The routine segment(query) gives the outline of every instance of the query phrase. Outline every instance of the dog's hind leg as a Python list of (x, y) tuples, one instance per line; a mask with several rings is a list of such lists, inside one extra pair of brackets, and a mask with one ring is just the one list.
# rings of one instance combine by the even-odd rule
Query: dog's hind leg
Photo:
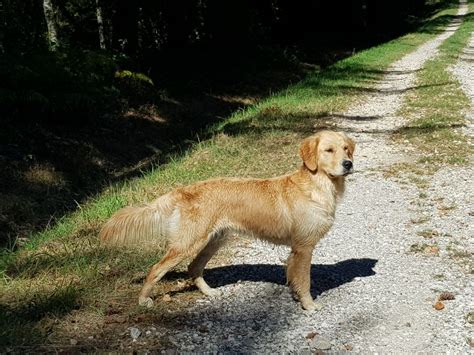
[(170, 269), (174, 267), (178, 264), (188, 255), (184, 252), (175, 248), (170, 248), (162, 259), (156, 264), (152, 267), (147, 276), (139, 296), (139, 305), (149, 307), (153, 307), (153, 302), (150, 297), (151, 290), (154, 284), (160, 280)]
[(214, 296), (218, 294), (218, 291), (210, 287), (206, 282), (203, 277), (203, 271), (206, 265), (212, 257), (222, 245), (225, 240), (224, 232), (214, 233), (207, 245), (201, 250), (195, 258), (190, 264), (188, 268), (189, 275), (193, 280), (195, 284), (202, 293), (207, 296)]

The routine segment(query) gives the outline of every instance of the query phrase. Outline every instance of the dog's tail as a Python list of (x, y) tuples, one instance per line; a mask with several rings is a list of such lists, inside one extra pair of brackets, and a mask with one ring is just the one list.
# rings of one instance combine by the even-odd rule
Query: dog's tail
[(138, 247), (145, 245), (164, 242), (167, 234), (168, 217), (171, 207), (167, 205), (168, 199), (164, 196), (151, 204), (134, 207), (126, 207), (119, 210), (105, 223), (100, 232), (99, 237), (102, 243), (113, 246), (133, 246)]

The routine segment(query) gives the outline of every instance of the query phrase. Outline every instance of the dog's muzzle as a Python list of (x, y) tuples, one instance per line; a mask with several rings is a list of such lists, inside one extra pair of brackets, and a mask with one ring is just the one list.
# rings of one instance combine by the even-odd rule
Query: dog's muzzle
[(353, 165), (352, 161), (348, 160), (344, 160), (342, 163), (342, 165), (344, 169), (343, 175), (345, 176), (349, 174), (353, 173), (354, 169), (353, 170)]

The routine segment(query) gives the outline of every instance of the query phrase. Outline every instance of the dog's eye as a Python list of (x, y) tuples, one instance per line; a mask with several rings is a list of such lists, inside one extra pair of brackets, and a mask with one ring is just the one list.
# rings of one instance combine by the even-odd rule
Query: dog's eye
[(329, 149), (324, 150), (329, 153), (333, 153), (335, 151), (331, 148), (327, 148)]
[(347, 151), (348, 149), (348, 147), (346, 145), (344, 148), (344, 151)]

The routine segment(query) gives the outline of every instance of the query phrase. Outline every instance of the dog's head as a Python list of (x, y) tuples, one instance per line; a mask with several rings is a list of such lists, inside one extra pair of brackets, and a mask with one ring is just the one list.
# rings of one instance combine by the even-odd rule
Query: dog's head
[(355, 147), (355, 142), (342, 132), (326, 131), (321, 131), (307, 138), (302, 143), (300, 149), (300, 155), (306, 168), (314, 173), (319, 172), (323, 172), (332, 178), (336, 177), (345, 176), (353, 172), (353, 155)]

